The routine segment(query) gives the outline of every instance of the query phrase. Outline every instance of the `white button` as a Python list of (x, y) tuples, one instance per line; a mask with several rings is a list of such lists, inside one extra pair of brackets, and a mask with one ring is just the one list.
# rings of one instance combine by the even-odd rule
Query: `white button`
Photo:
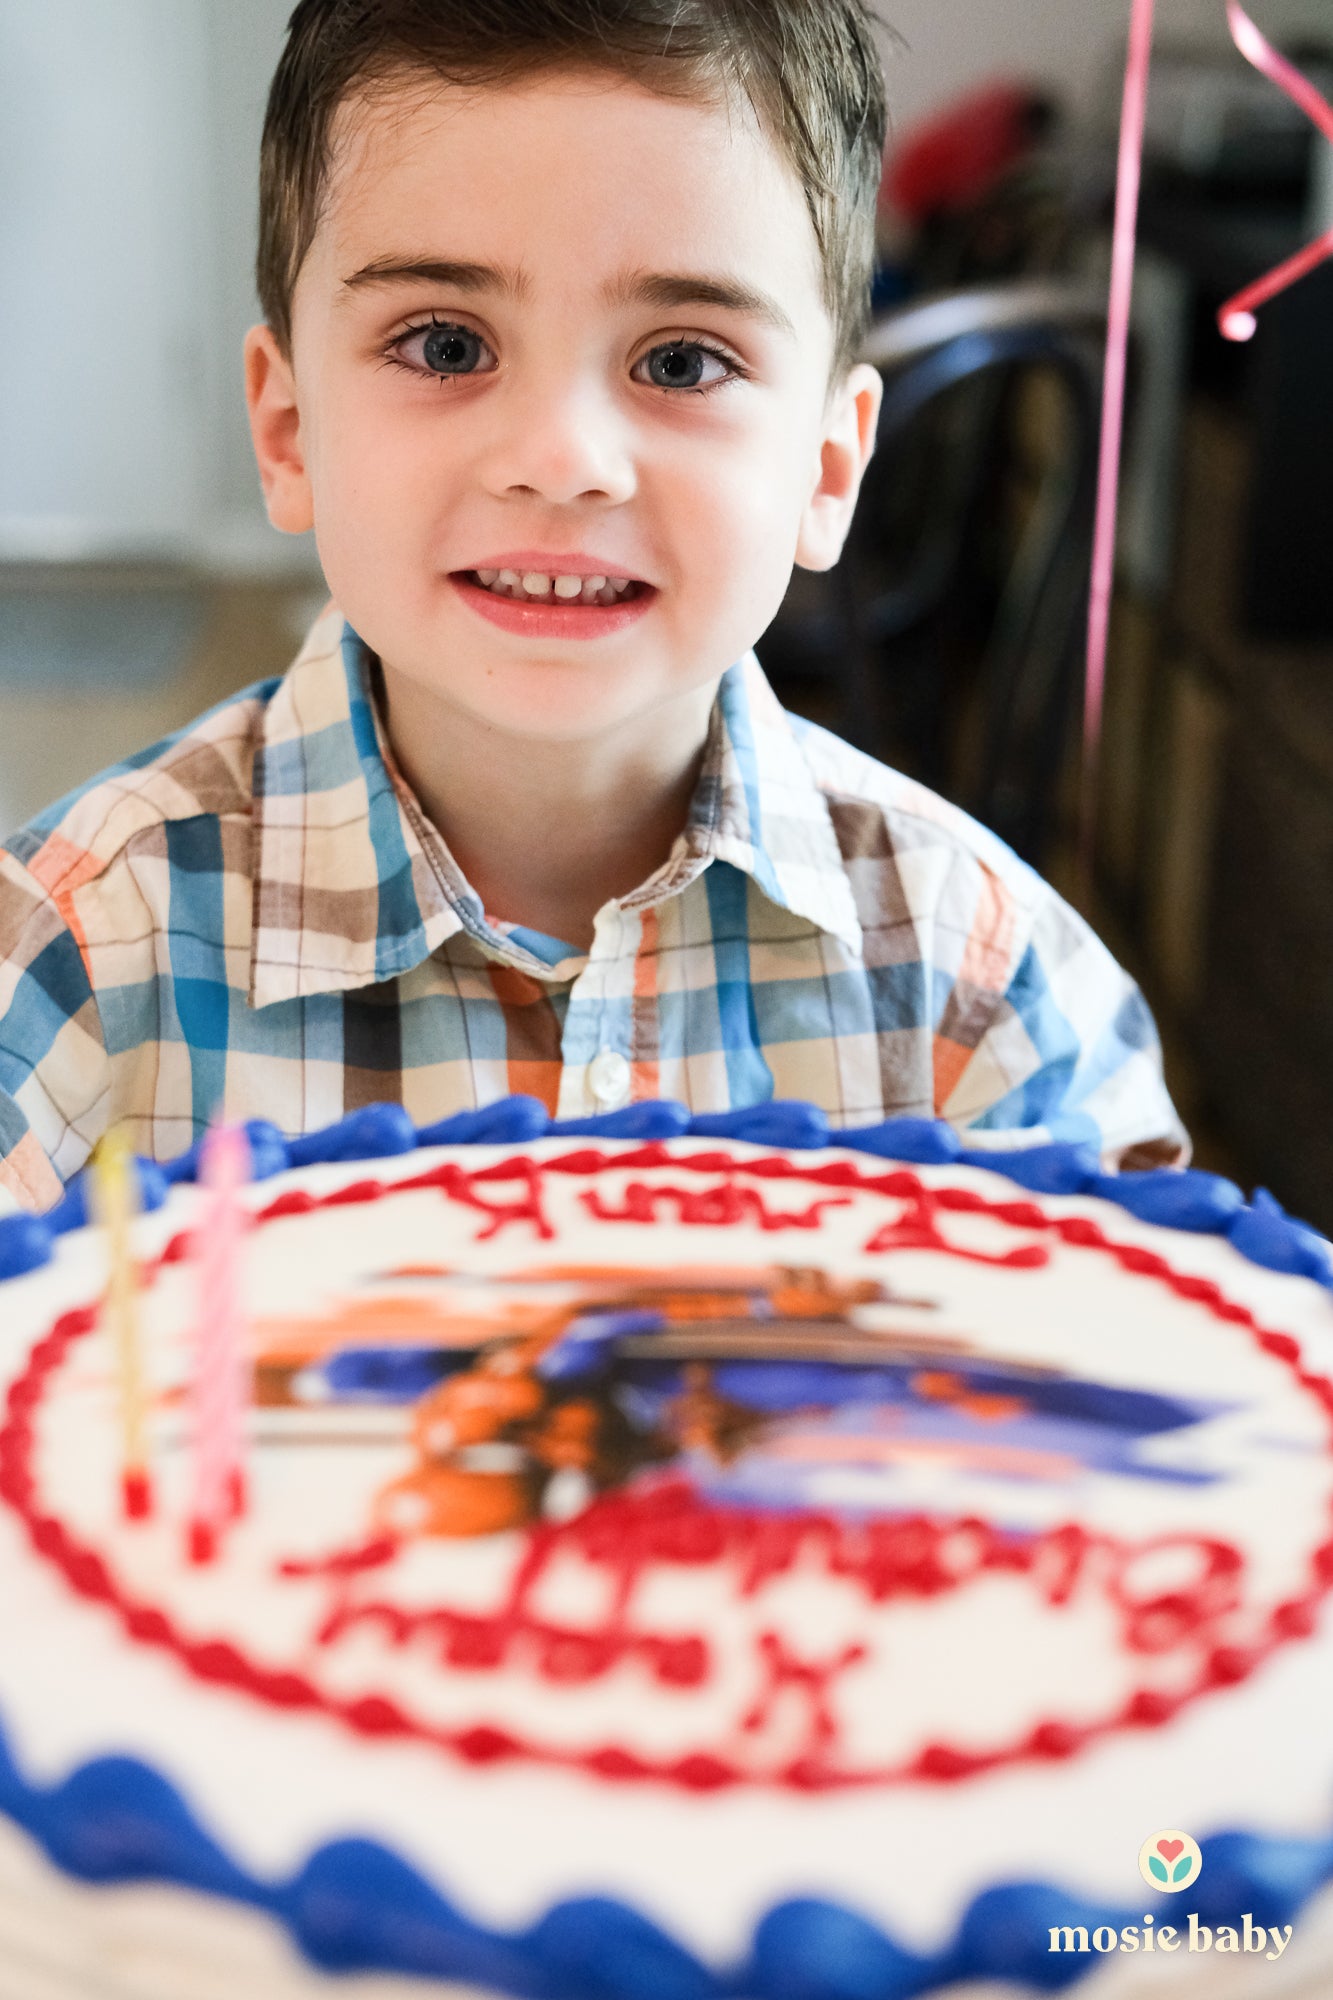
[(623, 1055), (613, 1049), (602, 1049), (589, 1066), (588, 1079), (592, 1095), (600, 1108), (607, 1111), (618, 1108), (628, 1100), (631, 1082), (630, 1064)]

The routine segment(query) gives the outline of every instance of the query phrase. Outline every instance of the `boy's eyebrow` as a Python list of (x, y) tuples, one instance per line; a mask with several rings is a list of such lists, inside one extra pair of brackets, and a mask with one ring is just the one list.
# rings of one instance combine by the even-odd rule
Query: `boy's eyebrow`
[(796, 331), (789, 316), (772, 296), (739, 280), (694, 274), (633, 273), (613, 282), (603, 290), (608, 305), (645, 304), (664, 309), (696, 305), (716, 307), (759, 320), (779, 332), (794, 337)]
[(524, 273), (484, 264), (440, 259), (409, 259), (391, 256), (373, 261), (342, 280), (342, 292), (414, 282), (429, 282), (464, 291), (497, 291), (521, 300), (530, 288)]
[[(631, 273), (611, 282), (603, 291), (608, 305), (646, 304), (662, 309), (708, 306), (727, 310), (761, 321), (780, 333), (793, 337), (796, 331), (789, 316), (772, 296), (742, 281), (700, 274)], [(470, 292), (496, 291), (521, 301), (530, 291), (529, 281), (522, 271), (473, 262), (392, 256), (372, 261), (343, 280), (343, 292), (423, 281)]]

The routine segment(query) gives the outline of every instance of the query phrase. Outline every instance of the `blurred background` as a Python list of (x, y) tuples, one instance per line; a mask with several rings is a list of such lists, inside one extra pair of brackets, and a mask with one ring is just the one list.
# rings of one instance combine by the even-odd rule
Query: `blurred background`
[[(1217, 305), (1333, 221), (1333, 150), (1233, 51), (1222, 0), (1160, 0), (1135, 307), (1127, 462), (1093, 869), (1077, 865), (1078, 724), (1112, 183), (1129, 0), (880, 0), (895, 133), (887, 156), (872, 356), (888, 381), (880, 448), (845, 561), (830, 579), (799, 577), (759, 653), (785, 700), (976, 810), (1079, 903), (1142, 982), (1164, 1030), (1170, 1081), (1197, 1141), (1197, 1157), (1333, 1229), (1333, 382), (1333, 268), (1264, 310), (1254, 342), (1230, 347), (1215, 331)], [(290, 0), (6, 0), (0, 11), (0, 260), (0, 837), (89, 774), (288, 662), (324, 595), (314, 546), (267, 527), (244, 420), (240, 340), (257, 313), (251, 276), (258, 132)], [(1333, 88), (1329, 0), (1253, 0), (1262, 29)]]

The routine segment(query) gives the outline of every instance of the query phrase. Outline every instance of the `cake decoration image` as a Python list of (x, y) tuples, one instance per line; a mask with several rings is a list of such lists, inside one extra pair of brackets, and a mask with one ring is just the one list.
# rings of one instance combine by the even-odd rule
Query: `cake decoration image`
[[(843, 1281), (821, 1267), (690, 1268), (608, 1272), (536, 1268), (488, 1283), (427, 1265), (383, 1274), (326, 1313), (256, 1328), (258, 1407), (310, 1411), (313, 1427), (328, 1438), (369, 1410), (410, 1412), (414, 1467), (376, 1496), (375, 1521), (386, 1533), (467, 1536), (573, 1515), (610, 1487), (681, 1475), (702, 1493), (786, 1510), (829, 1502), (891, 1514), (925, 1498), (931, 1475), (1066, 1482), (1090, 1466), (1151, 1479), (1206, 1481), (1226, 1474), (1201, 1462), (1199, 1428), (1232, 1413), (1227, 1405), (1196, 1397), (1165, 1397), (1072, 1378), (1051, 1367), (1005, 1364), (931, 1324), (934, 1302), (900, 1299), (880, 1280)], [(1187, 1455), (1173, 1464), (1168, 1446), (1179, 1440)]]

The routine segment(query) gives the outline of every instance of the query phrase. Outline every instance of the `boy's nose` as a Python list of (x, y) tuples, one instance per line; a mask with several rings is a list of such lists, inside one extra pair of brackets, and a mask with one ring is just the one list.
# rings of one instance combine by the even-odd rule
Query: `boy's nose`
[(495, 494), (529, 494), (558, 505), (585, 499), (621, 504), (635, 492), (636, 476), (626, 420), (609, 395), (586, 388), (574, 392), (566, 385), (563, 392), (539, 391), (496, 398), (496, 429), (486, 454), (483, 477)]

